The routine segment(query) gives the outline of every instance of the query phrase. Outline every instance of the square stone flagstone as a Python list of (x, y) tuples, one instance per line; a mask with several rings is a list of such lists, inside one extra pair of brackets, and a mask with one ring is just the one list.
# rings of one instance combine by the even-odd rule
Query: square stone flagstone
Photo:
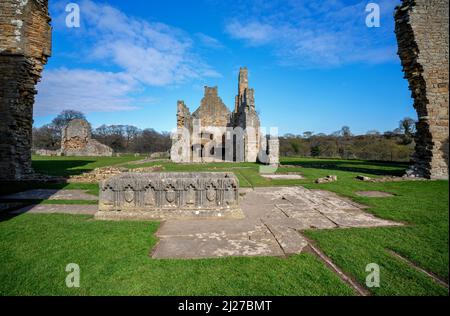
[(160, 241), (152, 253), (152, 258), (215, 258), (227, 256), (279, 256), (296, 254), (302, 252), (308, 244), (307, 240), (301, 235), (301, 231), (311, 229), (327, 229), (359, 227), (395, 226), (401, 224), (386, 220), (380, 219), (363, 211), (364, 206), (330, 192), (319, 190), (309, 190), (302, 187), (265, 187), (246, 191), (240, 203), (245, 219), (235, 219), (169, 220), (163, 223), (157, 233)]

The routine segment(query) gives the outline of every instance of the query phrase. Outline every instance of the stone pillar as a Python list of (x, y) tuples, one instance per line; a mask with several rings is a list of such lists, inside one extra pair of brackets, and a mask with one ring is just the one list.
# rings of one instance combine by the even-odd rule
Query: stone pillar
[(415, 138), (416, 146), (411, 169), (406, 173), (410, 176), (414, 176), (430, 178), (448, 178), (448, 162), (449, 130), (448, 126), (449, 104), (449, 32), (449, 0), (403, 0), (402, 6), (397, 7), (395, 14), (396, 25), (395, 30), (398, 43), (398, 53), (400, 57), (405, 75), (414, 99), (414, 106), (418, 114), (417, 132)]
[(0, 7), (0, 150), (0, 180), (19, 180), (32, 173), (31, 164), (32, 122), (34, 98), (36, 91), (35, 86), (40, 79), (41, 73), (51, 53), (51, 27), (47, 0), (0, 0)]

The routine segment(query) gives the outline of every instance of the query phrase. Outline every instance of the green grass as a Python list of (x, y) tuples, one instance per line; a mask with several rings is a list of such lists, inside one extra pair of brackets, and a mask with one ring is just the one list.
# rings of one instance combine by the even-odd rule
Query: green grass
[[(84, 216), (23, 214), (0, 222), (0, 294), (67, 294), (82, 295), (95, 294), (184, 295), (350, 295), (354, 293), (311, 254), (302, 254), (287, 258), (233, 258), (198, 260), (154, 260), (149, 257), (149, 251), (156, 241), (153, 234), (157, 228), (157, 223), (133, 222), (98, 222)], [(242, 187), (284, 185), (301, 185), (309, 188), (330, 190), (369, 206), (368, 211), (380, 217), (405, 223), (404, 227), (324, 230), (309, 231), (305, 233), (343, 270), (364, 285), (366, 276), (365, 268), (368, 263), (378, 263), (381, 268), (381, 287), (368, 289), (373, 295), (448, 295), (448, 291), (424, 275), (390, 254), (387, 250), (393, 250), (422, 268), (448, 281), (449, 254), (448, 249), (449, 227), (448, 210), (448, 181), (410, 181), (375, 183), (356, 180), (355, 176), (360, 174), (372, 177), (403, 174), (406, 165), (402, 163), (389, 163), (352, 160), (290, 158), (282, 160), (282, 165), (278, 172), (300, 172), (305, 178), (301, 180), (271, 180), (263, 178), (258, 173), (259, 165), (248, 163), (230, 163), (182, 165), (164, 161), (141, 165), (124, 162), (130, 167), (162, 165), (165, 171), (231, 171), (235, 173)], [(79, 263), (82, 271), (81, 289), (69, 289), (64, 286), (65, 265), (71, 262)], [(389, 192), (395, 195), (387, 198), (357, 197), (355, 192), (361, 190), (377, 190)], [(54, 172), (64, 173), (64, 168), (75, 168), (72, 160), (58, 159), (60, 169), (52, 169), (50, 163), (41, 166), (43, 171), (50, 169)], [(338, 176), (338, 182), (316, 185), (314, 179), (333, 173)], [(97, 184), (61, 184), (67, 188), (83, 188), (98, 192)], [(88, 165), (105, 165), (109, 163), (100, 158)], [(83, 170), (87, 166), (77, 165)]]
[[(355, 294), (313, 256), (304, 254), (287, 258), (229, 258), (209, 260), (154, 260), (149, 257), (149, 251), (156, 242), (154, 233), (158, 227), (158, 223), (132, 222), (113, 222), (95, 221), (86, 216), (26, 214), (1, 223), (0, 236), (0, 295), (209, 295), (350, 295)], [(66, 273), (65, 268), (68, 263), (76, 263), (80, 266), (81, 274), (80, 288), (66, 288), (65, 283)]]
[(59, 157), (37, 156), (32, 156), (32, 166), (35, 171), (49, 175), (60, 176), (76, 175), (93, 170), (93, 169), (108, 166), (114, 166), (145, 158), (143, 156), (125, 155), (118, 157), (64, 157), (66, 156)]
[[(399, 182), (368, 184), (361, 184), (349, 183), (345, 185), (328, 185), (326, 189), (334, 191), (343, 195), (352, 196), (354, 200), (371, 206), (369, 211), (380, 217), (405, 223), (404, 227), (391, 228), (355, 229), (324, 231), (308, 231), (307, 235), (317, 241), (320, 248), (326, 252), (333, 260), (337, 264), (363, 284), (366, 276), (362, 267), (371, 262), (378, 263), (382, 270), (381, 287), (372, 289), (374, 293), (380, 295), (405, 295), (448, 294), (448, 291), (439, 286), (421, 273), (415, 271), (402, 262), (392, 257), (386, 250), (391, 249), (426, 270), (432, 272), (448, 282), (448, 262), (449, 258), (448, 245), (449, 234), (448, 207), (448, 181), (428, 181), (426, 182)], [(396, 195), (388, 198), (370, 198), (353, 196), (354, 190), (380, 190), (392, 193)]]

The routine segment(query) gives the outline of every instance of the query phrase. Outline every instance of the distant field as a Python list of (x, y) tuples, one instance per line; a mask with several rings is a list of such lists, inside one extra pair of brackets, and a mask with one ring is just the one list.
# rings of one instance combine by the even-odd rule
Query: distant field
[[(340, 281), (321, 261), (306, 253), (286, 258), (234, 258), (195, 260), (154, 260), (149, 257), (149, 252), (156, 242), (155, 232), (158, 226), (156, 222), (97, 222), (88, 216), (24, 214), (16, 217), (0, 219), (0, 295), (28, 294), (33, 295), (108, 295), (112, 294), (129, 295), (355, 295), (348, 286)], [(329, 190), (351, 198), (370, 207), (368, 211), (380, 217), (405, 223), (404, 227), (321, 230), (311, 230), (305, 233), (343, 270), (364, 285), (366, 264), (372, 262), (379, 264), (381, 268), (380, 287), (368, 289), (373, 295), (448, 295), (448, 290), (417, 270), (393, 256), (389, 251), (394, 251), (420, 267), (434, 274), (448, 283), (449, 252), (448, 181), (414, 181), (374, 183), (355, 180), (358, 174), (374, 177), (389, 175), (402, 175), (407, 165), (402, 163), (389, 163), (352, 160), (285, 158), (277, 172), (300, 172), (305, 178), (301, 180), (270, 180), (259, 176), (259, 165), (250, 163), (222, 163), (191, 165), (178, 165), (168, 161), (145, 164), (132, 164), (139, 156), (104, 158), (33, 157), (33, 167), (40, 172), (56, 175), (76, 174), (102, 166), (124, 164), (129, 167), (160, 165), (167, 171), (230, 171), (235, 173), (242, 187), (284, 185), (300, 185), (310, 188)], [(65, 286), (65, 265), (70, 262), (79, 263), (82, 268), (81, 288), (71, 290)], [(359, 197), (354, 194), (360, 190), (377, 190), (393, 193), (393, 197), (381, 198)], [(96, 184), (52, 184), (45, 187), (85, 188), (96, 192)], [(338, 176), (338, 182), (316, 185), (314, 179), (333, 173)], [(2, 192), (22, 190), (24, 186), (13, 188), (2, 188)], [(32, 188), (36, 184), (26, 184)]]

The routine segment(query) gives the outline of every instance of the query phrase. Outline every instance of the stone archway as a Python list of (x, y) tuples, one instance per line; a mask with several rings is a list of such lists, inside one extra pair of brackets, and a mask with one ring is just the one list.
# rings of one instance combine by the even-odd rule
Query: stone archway
[(398, 44), (398, 53), (400, 57), (405, 75), (414, 99), (414, 106), (418, 114), (418, 122), (416, 126), (417, 133), (415, 139), (416, 146), (411, 169), (407, 173), (411, 176), (431, 178), (448, 178), (449, 96), (449, 27), (449, 0), (403, 0), (402, 6), (397, 7), (395, 14), (396, 33)]
[(0, 7), (0, 137), (0, 180), (17, 180), (25, 178), (32, 173), (31, 164), (31, 149), (34, 96), (36, 92), (35, 86), (40, 79), (41, 73), (51, 53), (51, 32), (50, 19), (48, 11), (48, 0), (0, 0)]

